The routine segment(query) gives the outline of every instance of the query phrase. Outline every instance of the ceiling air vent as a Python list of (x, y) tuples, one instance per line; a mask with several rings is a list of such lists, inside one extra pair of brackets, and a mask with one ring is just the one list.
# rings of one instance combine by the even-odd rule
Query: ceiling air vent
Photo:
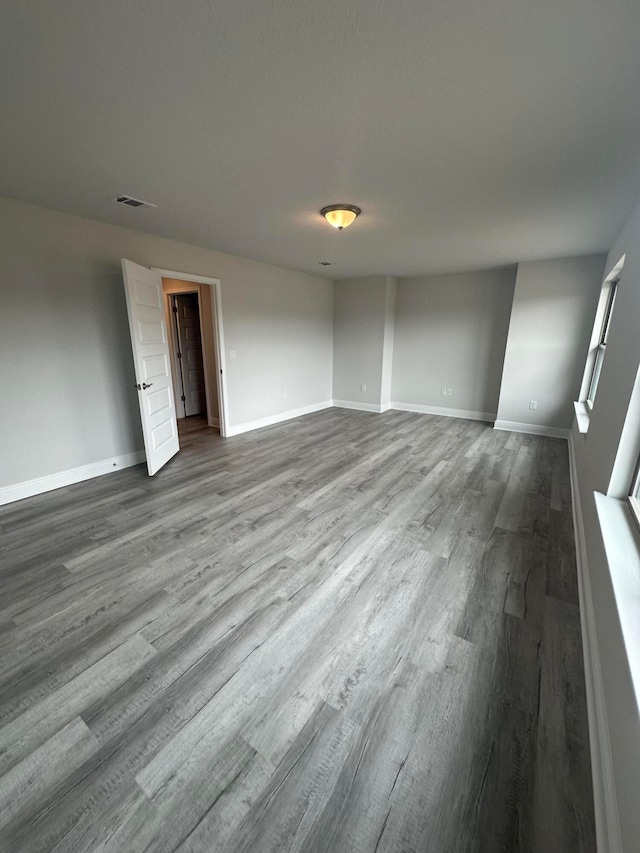
[(140, 209), (145, 209), (156, 208), (157, 205), (126, 195), (118, 195), (113, 200), (117, 203)]

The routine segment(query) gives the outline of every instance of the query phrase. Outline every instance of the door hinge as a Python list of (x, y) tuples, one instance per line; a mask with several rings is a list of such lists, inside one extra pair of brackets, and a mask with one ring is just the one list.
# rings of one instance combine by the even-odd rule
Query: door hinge
[(186, 398), (183, 394), (181, 397), (182, 402), (186, 402)]
[(173, 305), (172, 308), (173, 313), (178, 313), (178, 309), (176, 305)]
[(178, 359), (181, 359), (182, 358), (182, 354), (181, 352), (177, 352), (177, 354), (176, 354)]
[(223, 373), (222, 369), (220, 369), (220, 375), (224, 374)]

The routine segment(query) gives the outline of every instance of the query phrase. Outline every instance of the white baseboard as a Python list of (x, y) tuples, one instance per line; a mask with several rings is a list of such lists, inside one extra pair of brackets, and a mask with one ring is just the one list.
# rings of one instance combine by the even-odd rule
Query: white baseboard
[(0, 488), (0, 506), (16, 501), (110, 473), (114, 471), (133, 466), (145, 461), (146, 456), (144, 451), (137, 451), (98, 462), (8, 486)]
[(326, 409), (332, 407), (333, 402), (330, 400), (325, 401), (296, 409), (289, 410), (270, 416), (239, 424), (230, 425), (227, 430), (226, 436), (229, 437), (296, 418), (308, 414)]
[(549, 426), (500, 420), (496, 420), (494, 424), (494, 429), (557, 438), (562, 438), (568, 440), (570, 436), (570, 429), (560, 428)]
[(596, 833), (596, 846), (599, 853), (622, 853), (622, 847), (612, 761), (605, 696), (587, 557), (587, 553), (577, 473), (573, 435), (569, 436), (569, 456), (572, 504), (578, 580), (580, 614), (586, 687)]
[(389, 409), (389, 404), (382, 405), (353, 401), (340, 400), (334, 399), (331, 404), (335, 407), (369, 412), (380, 413)]
[(480, 412), (476, 411), (408, 403), (396, 402), (391, 402), (390, 408), (396, 410), (419, 413), (439, 415), (440, 416), (493, 422), (495, 418), (495, 413)]

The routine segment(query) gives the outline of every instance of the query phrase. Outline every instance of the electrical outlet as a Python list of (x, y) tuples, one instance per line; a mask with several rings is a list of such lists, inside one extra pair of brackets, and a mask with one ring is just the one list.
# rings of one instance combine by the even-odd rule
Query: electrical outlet
[(451, 396), (452, 394), (452, 390), (451, 388), (447, 388), (446, 391), (446, 396)]
[(360, 387), (361, 392), (366, 392), (366, 384), (362, 383)]
[(536, 410), (537, 408), (538, 402), (535, 400), (530, 400), (529, 405), (529, 409), (532, 410)]
[(237, 351), (231, 349), (229, 353), (230, 359), (236, 359), (237, 357)]
[(445, 387), (441, 387), (441, 396), (446, 396), (447, 394), (447, 388)]

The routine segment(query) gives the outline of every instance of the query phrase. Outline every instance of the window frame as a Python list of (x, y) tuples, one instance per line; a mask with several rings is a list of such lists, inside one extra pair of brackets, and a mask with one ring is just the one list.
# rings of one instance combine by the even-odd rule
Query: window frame
[(606, 350), (611, 320), (620, 282), (620, 273), (612, 280), (604, 282), (603, 289), (607, 290), (604, 312), (596, 347), (591, 350), (592, 363), (585, 401), (589, 410), (593, 410)]
[(626, 258), (623, 254), (618, 262), (611, 268), (602, 282), (581, 385), (578, 398), (574, 405), (575, 409), (577, 429), (581, 434), (585, 434), (589, 431), (590, 417), (594, 407), (597, 391), (604, 360), (613, 311)]

